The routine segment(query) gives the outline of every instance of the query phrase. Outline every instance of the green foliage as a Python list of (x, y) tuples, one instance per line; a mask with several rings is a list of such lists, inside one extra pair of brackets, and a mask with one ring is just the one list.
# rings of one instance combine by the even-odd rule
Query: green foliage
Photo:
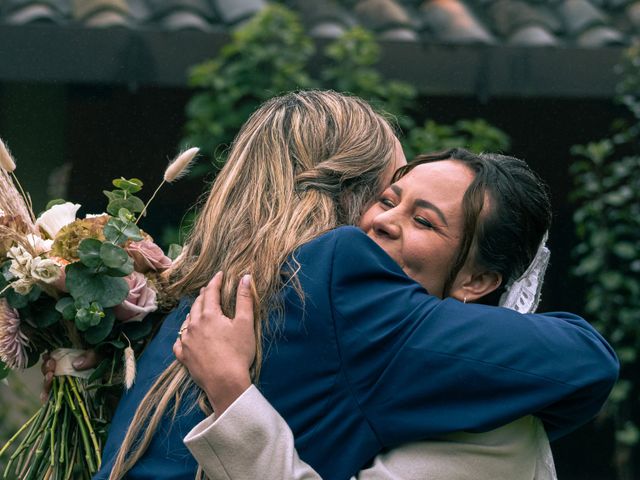
[[(305, 70), (315, 50), (313, 44), (295, 15), (284, 7), (273, 5), (254, 17), (243, 27), (235, 31), (230, 42), (223, 48), (218, 57), (194, 67), (190, 73), (190, 85), (204, 90), (191, 98), (186, 108), (188, 118), (185, 143), (199, 146), (203, 152), (211, 156), (217, 168), (223, 165), (225, 157), (224, 152), (217, 151), (217, 147), (230, 144), (241, 126), (259, 105), (268, 99), (286, 91), (317, 86)], [(203, 165), (194, 167), (191, 174), (203, 174)]]
[[(225, 46), (216, 58), (196, 66), (190, 71), (190, 84), (200, 89), (188, 103), (186, 111), (188, 119), (184, 143), (197, 145), (213, 159), (214, 171), (224, 164), (225, 156), (224, 147), (230, 144), (244, 122), (265, 100), (288, 91), (309, 88), (330, 89), (355, 95), (365, 99), (380, 111), (393, 118), (402, 130), (409, 133), (403, 142), (408, 158), (419, 152), (439, 150), (453, 146), (470, 148), (474, 151), (490, 150), (506, 151), (509, 147), (509, 138), (501, 131), (482, 120), (460, 121), (450, 126), (428, 121), (423, 128), (415, 128), (412, 108), (417, 98), (416, 88), (407, 83), (384, 79), (376, 68), (380, 60), (380, 49), (372, 33), (360, 27), (355, 27), (328, 45), (319, 54), (315, 54), (314, 43), (305, 31), (296, 15), (281, 5), (272, 5), (256, 16), (245, 26), (235, 31), (229, 44)], [(323, 69), (312, 77), (312, 64), (323, 64)], [(208, 166), (202, 165), (191, 172), (196, 175), (204, 174)], [(167, 234), (167, 238), (175, 239), (175, 235)]]
[(631, 407), (640, 394), (640, 381), (634, 373), (639, 368), (637, 351), (640, 344), (640, 174), (640, 151), (638, 147), (640, 124), (640, 89), (640, 49), (636, 45), (627, 52), (619, 71), (625, 74), (619, 86), (622, 102), (627, 105), (635, 117), (635, 123), (605, 139), (571, 148), (576, 158), (570, 169), (575, 187), (571, 197), (578, 205), (574, 215), (574, 224), (579, 241), (573, 251), (576, 261), (574, 272), (586, 285), (585, 311), (596, 320), (597, 327), (613, 344), (621, 363), (621, 379), (611, 395), (608, 408), (616, 427), (616, 455), (619, 478), (633, 478), (631, 462), (623, 463), (619, 459), (634, 458), (630, 451), (638, 448), (640, 437), (638, 426), (640, 419)]
[(507, 152), (510, 147), (510, 140), (507, 134), (482, 119), (461, 120), (452, 125), (442, 125), (428, 119), (422, 128), (412, 129), (403, 145), (406, 154), (409, 159), (419, 153), (444, 150), (459, 147), (463, 147), (475, 153), (488, 152)]

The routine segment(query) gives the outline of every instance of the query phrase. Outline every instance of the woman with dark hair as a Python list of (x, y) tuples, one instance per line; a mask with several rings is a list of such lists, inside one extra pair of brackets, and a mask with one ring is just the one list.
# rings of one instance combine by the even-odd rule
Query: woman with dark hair
[[(549, 252), (544, 245), (551, 220), (551, 209), (546, 186), (524, 162), (516, 158), (492, 154), (475, 155), (461, 148), (419, 157), (395, 173), (394, 182), (364, 214), (360, 225), (380, 247), (403, 267), (404, 271), (435, 295), (467, 301), (471, 282), (475, 282), (476, 294), (481, 284), (488, 284), (484, 294), (473, 301), (503, 306), (527, 313), (536, 309)], [(208, 395), (217, 413), (194, 428), (184, 440), (211, 480), (238, 478), (319, 479), (319, 475), (296, 455), (291, 431), (283, 419), (250, 382), (249, 368), (253, 360), (254, 345), (252, 306), (249, 296), (238, 298), (235, 320), (231, 321), (222, 314), (218, 304), (220, 276), (217, 276), (193, 304), (188, 326), (175, 342), (174, 351)], [(358, 473), (358, 479), (494, 480), (500, 478), (515, 480), (548, 480), (556, 478), (547, 437), (539, 419), (527, 416), (487, 433), (458, 433), (401, 446), (379, 455), (372, 465)], [(450, 228), (445, 232), (435, 233), (444, 223)], [(431, 381), (428, 372), (422, 382)]]
[[(198, 467), (181, 440), (185, 434), (211, 412), (204, 395), (196, 388), (186, 368), (173, 359), (172, 347), (195, 296), (218, 271), (224, 271), (220, 300), (224, 312), (234, 311), (238, 282), (250, 273), (257, 353), (252, 373), (265, 396), (285, 418), (297, 436), (299, 453), (326, 479), (349, 478), (384, 448), (458, 430), (488, 430), (534, 412), (545, 422), (551, 435), (558, 436), (586, 421), (598, 411), (616, 379), (617, 359), (601, 336), (585, 320), (570, 314), (525, 315), (509, 310), (436, 298), (404, 273), (427, 273), (430, 263), (420, 264), (404, 249), (390, 257), (361, 230), (340, 225), (357, 225), (366, 207), (374, 201), (404, 158), (389, 124), (361, 100), (331, 92), (299, 92), (272, 99), (255, 112), (241, 130), (197, 220), (182, 254), (170, 272), (171, 288), (183, 301), (168, 317), (140, 359), (136, 384), (121, 399), (110, 429), (101, 470), (95, 478), (193, 478)], [(451, 283), (450, 294), (458, 287), (473, 302), (498, 280), (493, 275), (473, 275), (459, 285)], [(435, 216), (432, 233), (447, 243), (455, 240), (452, 222), (440, 222)], [(346, 452), (330, 464), (325, 462), (336, 450)], [(416, 378), (429, 374), (429, 382), (416, 382)]]

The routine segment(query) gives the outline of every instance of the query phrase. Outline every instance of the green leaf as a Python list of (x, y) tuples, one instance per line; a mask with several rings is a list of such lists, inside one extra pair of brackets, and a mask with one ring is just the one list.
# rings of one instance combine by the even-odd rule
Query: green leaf
[(1, 361), (0, 362), (0, 380), (1, 380), (7, 377), (11, 370), (8, 366)]
[(108, 204), (107, 208), (107, 212), (113, 216), (117, 216), (120, 209), (126, 209), (132, 212), (141, 212), (144, 208), (144, 204), (140, 198), (134, 196), (130, 196), (125, 198), (111, 200)]
[(622, 429), (616, 430), (615, 437), (617, 442), (627, 446), (633, 446), (637, 444), (640, 440), (640, 432), (635, 424), (631, 421), (627, 421)]
[(65, 320), (73, 320), (76, 314), (76, 310), (73, 298), (67, 296), (59, 299), (54, 308), (62, 315)]
[(92, 345), (96, 345), (108, 337), (112, 330), (114, 325), (115, 317), (113, 310), (109, 309), (104, 312), (105, 316), (101, 318), (98, 324), (86, 330), (84, 335), (86, 340)]
[(173, 243), (174, 244), (170, 244), (168, 250), (167, 255), (172, 261), (176, 259), (180, 254), (182, 250), (183, 247), (181, 245)]
[(117, 190), (111, 191), (103, 190), (103, 194), (110, 200), (108, 201), (114, 201), (116, 200), (125, 198), (126, 194), (127, 193), (121, 190)]
[(126, 263), (122, 266), (118, 268), (107, 268), (102, 271), (103, 274), (113, 277), (124, 277), (130, 274), (134, 271), (134, 264), (133, 259), (129, 258)]
[(13, 309), (18, 309), (26, 307), (29, 302), (28, 296), (23, 296), (15, 292), (12, 287), (6, 290), (6, 295), (5, 297), (10, 307), (15, 308)]
[(93, 301), (89, 307), (83, 307), (77, 310), (75, 319), (75, 323), (78, 329), (82, 331), (86, 331), (93, 327), (98, 326), (105, 316), (105, 314), (99, 304)]
[(78, 256), (83, 264), (88, 267), (98, 267), (103, 263), (100, 255), (101, 247), (104, 243), (99, 240), (91, 238), (88, 238), (81, 241), (78, 247)]
[(129, 210), (125, 208), (121, 208), (118, 212), (118, 218), (124, 222), (130, 222), (135, 221), (136, 217)]
[(57, 310), (55, 300), (49, 297), (44, 297), (38, 301), (30, 304), (30, 316), (38, 327), (45, 328), (55, 324), (62, 320), (62, 315)]
[(91, 383), (102, 378), (109, 370), (112, 362), (110, 358), (106, 358), (102, 360), (88, 379), (88, 383)]
[(119, 219), (112, 218), (107, 223), (104, 228), (103, 232), (107, 240), (113, 243), (120, 245), (124, 244), (127, 240), (138, 241), (144, 238), (139, 228), (133, 222), (124, 222)]
[(129, 289), (127, 282), (123, 279), (100, 274), (96, 274), (92, 272), (85, 266), (78, 262), (67, 266), (65, 271), (67, 278), (66, 282), (70, 293), (74, 298), (74, 300), (86, 303), (96, 302), (104, 308), (112, 307), (122, 303), (128, 295)]
[(58, 199), (60, 198), (56, 199), (53, 199), (51, 200), (46, 204), (45, 211), (56, 205), (58, 205), (66, 203), (67, 202), (63, 199)]
[(99, 255), (102, 261), (107, 267), (117, 269), (125, 265), (130, 258), (126, 251), (122, 248), (110, 243), (104, 242), (100, 248)]
[(614, 244), (613, 249), (614, 253), (619, 257), (626, 260), (631, 260), (638, 257), (639, 253), (637, 248), (635, 248), (633, 244), (628, 242), (621, 242)]
[(131, 342), (144, 338), (150, 334), (153, 328), (153, 319), (157, 317), (149, 315), (140, 321), (135, 321), (127, 322), (122, 324), (122, 332), (128, 337)]
[(129, 193), (135, 193), (141, 190), (143, 183), (142, 181), (136, 178), (128, 179), (122, 177), (119, 179), (115, 179), (111, 182), (115, 187), (120, 189)]

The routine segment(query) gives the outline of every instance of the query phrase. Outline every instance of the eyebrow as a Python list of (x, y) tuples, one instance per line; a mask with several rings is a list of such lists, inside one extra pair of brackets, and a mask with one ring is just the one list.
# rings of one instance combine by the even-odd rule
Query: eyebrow
[[(430, 202), (426, 200), (422, 199), (418, 199), (414, 202), (416, 206), (429, 209), (435, 212), (443, 222), (445, 226), (449, 226), (443, 213), (437, 206)], [(401, 196), (402, 194), (402, 189), (395, 184), (391, 184), (390, 188), (396, 195)]]

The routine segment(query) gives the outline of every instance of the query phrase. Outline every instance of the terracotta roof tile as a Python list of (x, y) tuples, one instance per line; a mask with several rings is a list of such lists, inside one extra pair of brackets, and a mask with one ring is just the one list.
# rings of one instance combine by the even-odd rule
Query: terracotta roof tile
[(354, 10), (359, 21), (366, 27), (376, 31), (385, 31), (391, 28), (400, 27), (411, 28), (412, 22), (409, 16), (404, 8), (396, 2), (392, 0), (361, 0), (355, 5)]
[(217, 17), (212, 7), (207, 0), (147, 0), (147, 6), (152, 14), (149, 18), (149, 22), (171, 31), (182, 30), (190, 30), (211, 31), (212, 24), (218, 23)]
[(222, 19), (225, 24), (232, 25), (247, 19), (252, 16), (266, 6), (266, 1), (262, 0), (210, 0), (218, 16)]
[(560, 42), (555, 35), (543, 27), (538, 25), (528, 25), (512, 32), (509, 36), (507, 42), (509, 45), (522, 46), (531, 46), (542, 47), (557, 46)]
[(482, 26), (465, 4), (458, 0), (426, 0), (419, 9), (423, 23), (423, 28), (431, 34), (434, 41), (440, 43), (463, 44), (491, 44), (496, 42), (493, 37), (486, 28)]
[[(640, 34), (640, 0), (279, 0), (300, 15), (308, 32), (318, 37), (336, 37), (352, 26), (361, 25), (372, 30), (383, 40), (446, 44), (470, 44), (536, 46), (575, 45), (587, 48), (630, 44), (632, 39)], [(47, 23), (62, 26), (78, 24), (87, 27), (156, 28), (170, 30), (222, 31), (237, 28), (267, 5), (267, 0), (0, 0), (0, 24), (26, 25), (36, 23)]]
[(72, 5), (73, 18), (78, 22), (90, 27), (102, 27), (127, 26), (129, 13), (129, 8), (126, 0), (73, 0)]
[(0, 4), (1, 8), (0, 13), (0, 19), (7, 23), (18, 25), (41, 23), (45, 23), (62, 24), (67, 22), (69, 17), (70, 7), (68, 1), (45, 0), (41, 1), (23, 0), (6, 0)]

